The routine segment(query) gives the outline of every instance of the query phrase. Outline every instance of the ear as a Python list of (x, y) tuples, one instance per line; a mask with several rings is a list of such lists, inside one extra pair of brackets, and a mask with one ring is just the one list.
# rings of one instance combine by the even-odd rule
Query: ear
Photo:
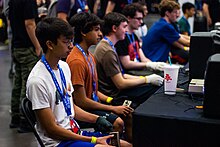
[(112, 27), (112, 31), (115, 32), (117, 31), (117, 26), (113, 25)]
[(46, 40), (46, 46), (47, 44), (48, 49), (53, 50), (53, 44), (49, 39), (47, 42)]
[(130, 21), (132, 18), (129, 16), (127, 16), (128, 21)]
[(85, 37), (86, 37), (86, 33), (85, 35), (82, 31), (81, 34), (81, 35)]
[(169, 11), (166, 11), (165, 13), (165, 17), (166, 15), (168, 18), (169, 14)]

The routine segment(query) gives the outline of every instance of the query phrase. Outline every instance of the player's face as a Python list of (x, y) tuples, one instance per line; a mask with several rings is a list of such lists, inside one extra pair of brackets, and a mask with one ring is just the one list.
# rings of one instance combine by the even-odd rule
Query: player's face
[(100, 29), (100, 25), (96, 25), (98, 26), (93, 26), (92, 30), (87, 33), (86, 34), (84, 37), (89, 46), (91, 45), (95, 45), (101, 40), (103, 35), (102, 34), (101, 30)]
[(139, 25), (140, 27), (143, 22), (143, 14), (140, 12), (136, 12), (136, 15), (132, 18), (129, 19), (129, 25), (132, 29), (137, 30), (139, 27)]
[(52, 51), (56, 57), (57, 56), (59, 58), (66, 58), (69, 54), (71, 51), (73, 47), (73, 42), (72, 44), (73, 38), (72, 40), (73, 36), (69, 37), (60, 36), (57, 40), (57, 44), (51, 43), (53, 44)]
[(125, 34), (127, 31), (128, 23), (126, 22), (121, 22), (121, 23), (117, 28), (116, 26), (116, 30), (115, 33), (118, 40), (124, 40), (125, 38)]

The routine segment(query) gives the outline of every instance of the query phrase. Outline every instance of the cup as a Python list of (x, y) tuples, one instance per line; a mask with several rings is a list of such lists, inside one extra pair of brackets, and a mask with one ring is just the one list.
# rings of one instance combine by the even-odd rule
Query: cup
[(164, 90), (165, 94), (170, 95), (175, 95), (176, 93), (177, 80), (178, 78), (179, 66), (175, 65), (167, 65), (165, 66), (164, 67)]

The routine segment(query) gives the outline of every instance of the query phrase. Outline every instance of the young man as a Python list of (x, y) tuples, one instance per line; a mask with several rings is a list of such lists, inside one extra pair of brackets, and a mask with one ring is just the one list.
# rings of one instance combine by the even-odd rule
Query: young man
[(188, 23), (188, 18), (193, 17), (195, 13), (195, 6), (191, 3), (187, 2), (182, 5), (182, 10), (184, 15), (182, 17), (178, 22), (180, 30), (180, 33), (185, 35), (189, 36), (191, 35), (190, 26), (189, 21)]
[(88, 49), (91, 45), (95, 45), (101, 40), (102, 36), (100, 29), (101, 20), (97, 16), (93, 14), (85, 13), (79, 13), (71, 18), (70, 23), (74, 28), (74, 42), (75, 46), (68, 57), (66, 61), (70, 67), (71, 73), (71, 78), (74, 89), (74, 99), (76, 104), (83, 109), (97, 115), (106, 117), (107, 120), (113, 124), (114, 131), (118, 131), (123, 132), (124, 123), (122, 119), (116, 115), (121, 115), (126, 116), (132, 112), (132, 108), (125, 106), (113, 106), (99, 103), (101, 101), (109, 103), (113, 99), (98, 91), (98, 80), (97, 76), (96, 65), (94, 57)]
[(157, 70), (162, 71), (165, 64), (166, 63), (158, 62), (152, 62), (147, 58), (145, 56), (139, 44), (139, 40), (135, 34), (133, 30), (137, 30), (141, 24), (143, 20), (143, 10), (141, 5), (137, 3), (131, 3), (133, 4), (126, 5), (122, 12), (127, 18), (128, 20), (128, 31), (124, 40), (121, 40), (117, 42), (115, 46), (120, 60), (122, 64), (123, 70), (124, 68), (125, 73), (129, 73), (135, 75), (148, 75), (152, 73), (149, 69)]
[(145, 55), (148, 58), (152, 61), (166, 62), (168, 59), (169, 54), (171, 45), (173, 45), (179, 48), (184, 49), (190, 45), (190, 39), (183, 36), (178, 33), (171, 24), (171, 23), (176, 21), (178, 11), (180, 7), (178, 6), (180, 5), (175, 2), (170, 0), (162, 0), (159, 6), (160, 10), (160, 13), (161, 17), (158, 22), (155, 23), (150, 29), (145, 37), (143, 37), (143, 44), (142, 48)]
[[(104, 22), (103, 29), (105, 37), (101, 40), (97, 46), (94, 54), (97, 62), (97, 67), (99, 83), (99, 90), (106, 95), (111, 96), (116, 100), (114, 101), (123, 102), (126, 98), (132, 101), (131, 107), (135, 108), (146, 100), (152, 94), (158, 89), (158, 86), (162, 85), (163, 79), (162, 77), (155, 74), (153, 75), (143, 77), (128, 75), (130, 74), (124, 74), (123, 70), (121, 67), (119, 59), (114, 46), (119, 40), (124, 40), (127, 29), (127, 21), (126, 17), (121, 14), (115, 12), (111, 12), (104, 17)], [(128, 97), (117, 98), (121, 96), (126, 96)]]
[(35, 112), (37, 119), (37, 129), (40, 136), (46, 146), (56, 146), (61, 147), (65, 146), (78, 147), (83, 147), (97, 146), (107, 145), (106, 139), (107, 139), (113, 136), (98, 137), (94, 137), (98, 135), (103, 136), (103, 134), (99, 133), (93, 134), (95, 133), (81, 131), (77, 123), (74, 119), (79, 119), (79, 120), (97, 124), (101, 128), (105, 128), (107, 132), (111, 130), (112, 125), (104, 118), (84, 111), (77, 106), (73, 104), (73, 100), (72, 95), (73, 89), (71, 81), (71, 73), (68, 64), (65, 62), (61, 61), (61, 58), (66, 58), (70, 52), (73, 47), (72, 40), (73, 35), (72, 28), (64, 21), (60, 19), (56, 18), (47, 18), (38, 23), (36, 30), (36, 34), (42, 47), (45, 54), (37, 63), (31, 72), (28, 78), (27, 85), (27, 97), (31, 100), (32, 104), (32, 108)]

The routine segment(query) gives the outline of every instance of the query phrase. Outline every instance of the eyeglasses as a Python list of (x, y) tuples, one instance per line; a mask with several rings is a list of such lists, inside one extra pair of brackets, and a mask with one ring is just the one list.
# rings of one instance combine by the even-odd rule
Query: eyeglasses
[(134, 19), (137, 19), (139, 21), (143, 20), (143, 17), (134, 17)]
[(73, 39), (69, 39), (65, 41), (61, 41), (66, 44), (67, 47), (70, 47), (73, 43)]

